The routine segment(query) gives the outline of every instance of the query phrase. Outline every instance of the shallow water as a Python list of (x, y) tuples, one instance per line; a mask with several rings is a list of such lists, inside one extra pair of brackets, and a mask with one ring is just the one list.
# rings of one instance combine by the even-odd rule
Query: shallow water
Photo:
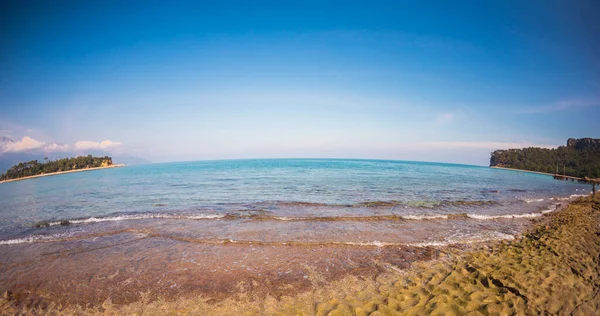
[(399, 161), (314, 159), (275, 159), (271, 160), (234, 160), (155, 164), (75, 173), (0, 184), (0, 245), (57, 241), (121, 229), (142, 229), (156, 235), (181, 238), (203, 242), (328, 243), (379, 245), (383, 244), (432, 245), (508, 238), (520, 231), (527, 220), (551, 211), (564, 199), (589, 192), (589, 186), (570, 182), (557, 181), (548, 176), (475, 166)]
[(473, 166), (392, 161), (348, 160), (276, 160), (213, 161), (144, 165), (75, 173), (0, 184), (0, 292), (9, 293), (14, 305), (45, 309), (50, 304), (101, 306), (107, 301), (119, 304), (164, 298), (203, 297), (217, 300), (249, 294), (258, 297), (292, 295), (348, 276), (372, 278), (389, 269), (407, 269), (413, 262), (434, 259), (448, 248), (461, 248), (468, 244), (493, 240), (509, 240), (531, 225), (531, 220), (553, 211), (571, 198), (588, 193), (589, 187), (577, 183), (557, 181), (548, 176)]

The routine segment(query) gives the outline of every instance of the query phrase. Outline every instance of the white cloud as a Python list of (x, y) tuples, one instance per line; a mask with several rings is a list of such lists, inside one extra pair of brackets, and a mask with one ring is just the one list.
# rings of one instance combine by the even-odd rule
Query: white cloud
[(101, 142), (87, 141), (81, 141), (77, 142), (73, 145), (74, 149), (83, 150), (90, 150), (107, 149), (115, 147), (121, 145), (121, 143), (119, 142), (114, 142), (110, 140), (105, 140)]
[(62, 144), (52, 143), (44, 148), (45, 151), (56, 152), (64, 152), (69, 150), (70, 146), (67, 144)]
[[(358, 143), (355, 141), (348, 142), (343, 140), (323, 139), (322, 140), (307, 143), (297, 142), (287, 145), (278, 147), (277, 150), (300, 150), (312, 152), (318, 152), (326, 148), (333, 150), (341, 149), (342, 150), (361, 150), (365, 152), (373, 151), (376, 152), (420, 152), (433, 150), (441, 152), (449, 152), (454, 150), (467, 149), (483, 149), (487, 150), (510, 149), (518, 149), (531, 147), (546, 148), (556, 148), (561, 145), (540, 144), (526, 141), (518, 142), (480, 141), (433, 141), (411, 142), (400, 142), (396, 143), (392, 142), (364, 142)], [(258, 149), (249, 147), (243, 150), (252, 150)], [(267, 147), (261, 149), (267, 149)]]
[(436, 118), (436, 122), (441, 123), (450, 121), (454, 119), (454, 113), (445, 113), (438, 115)]
[(552, 105), (532, 108), (530, 108), (519, 111), (519, 113), (526, 114), (532, 114), (553, 112), (579, 109), (584, 108), (595, 107), (600, 106), (600, 99), (582, 99), (578, 100), (566, 100), (560, 101)]
[(67, 152), (70, 150), (103, 150), (113, 148), (122, 144), (119, 142), (114, 142), (110, 140), (105, 140), (100, 142), (88, 141), (81, 141), (77, 142), (72, 145), (55, 143), (48, 143), (34, 139), (28, 136), (24, 136), (21, 141), (13, 141), (7, 138), (3, 137), (0, 143), (0, 152), (5, 153), (10, 153), (36, 151), (36, 150), (50, 152)]
[(517, 149), (530, 147), (551, 148), (555, 148), (558, 146), (554, 145), (536, 144), (528, 142), (504, 142), (482, 141), (453, 141), (449, 142), (429, 142), (417, 143), (417, 147), (431, 148), (444, 149), (467, 148), (488, 149)]
[(42, 148), (46, 143), (34, 139), (27, 136), (24, 136), (21, 141), (13, 142), (9, 142), (5, 144), (2, 148), (2, 152), (20, 152), (34, 150)]

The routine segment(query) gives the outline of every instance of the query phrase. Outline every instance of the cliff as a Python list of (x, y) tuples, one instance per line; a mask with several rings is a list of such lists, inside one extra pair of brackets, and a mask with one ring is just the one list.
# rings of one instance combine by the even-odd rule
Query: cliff
[(572, 148), (579, 150), (594, 149), (599, 149), (600, 147), (600, 139), (586, 138), (577, 139), (573, 138), (569, 138), (567, 142), (567, 147)]

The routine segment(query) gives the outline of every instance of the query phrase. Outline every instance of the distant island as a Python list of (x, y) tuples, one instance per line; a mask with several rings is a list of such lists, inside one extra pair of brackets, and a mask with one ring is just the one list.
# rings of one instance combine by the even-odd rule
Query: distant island
[(554, 149), (538, 148), (533, 147), (520, 149), (497, 150), (491, 153), (490, 166), (517, 169), (538, 172), (563, 175), (582, 178), (600, 178), (600, 139), (586, 138), (576, 139), (571, 137), (567, 142), (567, 146), (560, 146)]
[(112, 158), (107, 156), (101, 157), (94, 157), (91, 155), (86, 156), (81, 156), (70, 158), (66, 158), (55, 160), (48, 160), (45, 157), (45, 162), (42, 163), (37, 160), (21, 163), (15, 165), (6, 171), (7, 172), (0, 177), (0, 183), (31, 178), (81, 171), (108, 168), (119, 167), (124, 165), (117, 165), (113, 164)]

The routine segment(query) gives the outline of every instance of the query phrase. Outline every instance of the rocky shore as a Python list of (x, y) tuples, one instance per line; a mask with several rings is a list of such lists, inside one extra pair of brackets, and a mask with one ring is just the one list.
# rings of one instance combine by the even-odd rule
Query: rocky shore
[(141, 292), (139, 301), (125, 304), (114, 304), (108, 299), (98, 306), (47, 304), (28, 305), (7, 292), (0, 298), (0, 308), (3, 314), (29, 313), (56, 314), (125, 314), (264, 315), (461, 315), (465, 314), (484, 315), (505, 314), (528, 315), (552, 314), (593, 315), (600, 307), (600, 204), (585, 197), (572, 202), (566, 207), (537, 219), (534, 227), (512, 241), (447, 248), (432, 248), (437, 254), (434, 259), (414, 262), (410, 269), (380, 262), (382, 272), (375, 276), (359, 276), (355, 273), (327, 283), (318, 271), (307, 267), (307, 277), (312, 286), (309, 290), (288, 294), (255, 296), (250, 290), (253, 280), (239, 283), (237, 292), (224, 299), (199, 296), (152, 298)]

